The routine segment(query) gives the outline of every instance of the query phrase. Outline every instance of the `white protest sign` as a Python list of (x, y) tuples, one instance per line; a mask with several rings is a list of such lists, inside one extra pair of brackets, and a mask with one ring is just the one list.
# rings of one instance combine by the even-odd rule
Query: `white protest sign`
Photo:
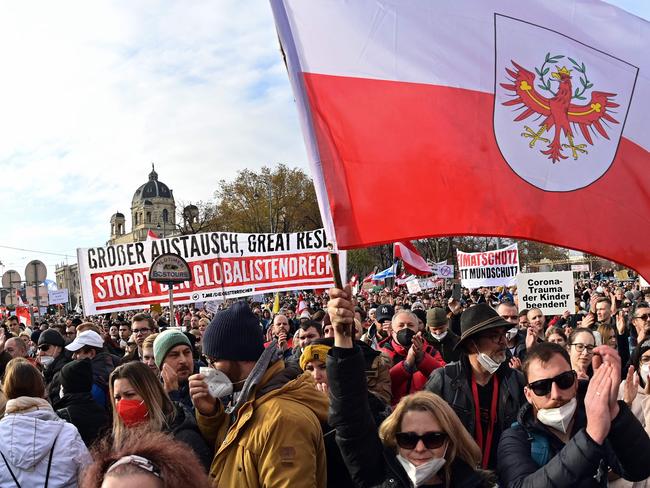
[(475, 289), (484, 286), (512, 286), (516, 284), (516, 277), (519, 272), (519, 266), (518, 249), (517, 244), (513, 244), (505, 248), (493, 251), (480, 252), (476, 253), (467, 253), (457, 250), (457, 257), (460, 276), (463, 287)]
[[(216, 232), (177, 236), (140, 242), (77, 250), (80, 277), (85, 315), (144, 308), (154, 304), (167, 305), (169, 293), (166, 285), (149, 280), (149, 269), (154, 259), (163, 254), (175, 254), (186, 260), (191, 270), (192, 280), (174, 285), (174, 303), (184, 304), (299, 289), (328, 288), (334, 285), (325, 231), (320, 229), (310, 232), (266, 234), (249, 234)], [(340, 264), (344, 269), (345, 251), (340, 251)]]
[(574, 272), (589, 272), (589, 265), (587, 264), (572, 264), (571, 267), (571, 271)]
[(433, 275), (438, 278), (449, 279), (454, 279), (454, 266), (445, 264), (437, 264), (432, 268), (433, 272)]
[(650, 287), (650, 283), (643, 278), (643, 277), (639, 275), (639, 281), (640, 287), (645, 288), (646, 288)]
[(48, 292), (49, 296), (49, 304), (52, 305), (60, 304), (64, 304), (69, 302), (69, 293), (68, 289), (63, 288), (58, 290), (51, 290)]
[(221, 300), (217, 301), (204, 302), (204, 309), (208, 312), (214, 314), (218, 313), (219, 308), (219, 304), (223, 301)]
[(419, 280), (415, 279), (406, 282), (406, 286), (409, 293), (412, 294), (416, 294), (423, 290), (421, 289), (420, 285)]
[(575, 307), (574, 285), (573, 274), (570, 270), (560, 272), (530, 273), (519, 274), (517, 278), (517, 284), (519, 303), (519, 310), (534, 308), (539, 308), (544, 315), (556, 315), (561, 314), (568, 310), (573, 311)]

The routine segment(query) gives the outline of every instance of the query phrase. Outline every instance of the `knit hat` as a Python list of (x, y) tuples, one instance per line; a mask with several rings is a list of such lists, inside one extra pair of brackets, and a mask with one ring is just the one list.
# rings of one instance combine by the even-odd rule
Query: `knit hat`
[(429, 327), (438, 327), (447, 323), (447, 316), (444, 309), (438, 307), (427, 310), (426, 325)]
[(65, 341), (62, 335), (55, 329), (47, 329), (40, 334), (38, 341), (39, 346), (44, 344), (57, 346), (64, 347), (65, 345)]
[(314, 360), (318, 360), (325, 363), (327, 355), (332, 346), (321, 344), (310, 344), (304, 348), (299, 360), (300, 368), (304, 371), (308, 363)]
[(413, 314), (417, 316), (419, 320), (421, 320), (423, 324), (426, 324), (427, 314), (428, 313), (424, 311), (426, 310), (421, 309), (417, 309), (411, 310)]
[(93, 382), (93, 375), (91, 363), (90, 359), (83, 359), (70, 362), (61, 369), (60, 378), (61, 384), (65, 393), (83, 393), (91, 391)]
[(179, 345), (185, 345), (191, 348), (193, 348), (188, 338), (181, 332), (177, 330), (169, 329), (159, 333), (154, 341), (153, 346), (154, 357), (155, 363), (159, 369), (162, 369), (162, 364), (165, 358), (171, 349)]
[(217, 360), (257, 361), (264, 350), (264, 340), (259, 320), (253, 313), (245, 301), (238, 301), (227, 309), (217, 313), (205, 331), (203, 339), (203, 352), (207, 357)]

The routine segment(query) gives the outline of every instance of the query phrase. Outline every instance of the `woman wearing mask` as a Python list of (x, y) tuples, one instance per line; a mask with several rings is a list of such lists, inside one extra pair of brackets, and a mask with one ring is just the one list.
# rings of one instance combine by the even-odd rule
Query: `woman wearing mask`
[(593, 351), (596, 341), (593, 333), (590, 329), (584, 328), (576, 328), (569, 337), (569, 351), (572, 367), (577, 374), (578, 379), (589, 380), (593, 372), (591, 365), (593, 355)]
[(439, 397), (429, 392), (419, 392), (402, 398), (391, 415), (384, 422), (378, 431), (371, 417), (367, 399), (363, 357), (359, 348), (350, 338), (350, 327), (353, 322), (354, 313), (348, 289), (331, 289), (328, 307), (335, 331), (335, 346), (328, 355), (327, 363), (330, 397), (330, 424), (336, 428), (336, 439), (352, 479), (361, 487), (387, 486), (396, 487), (481, 487), (494, 485), (493, 477), (489, 473), (475, 469), (481, 458), (481, 452), (449, 405)]
[(4, 377), (3, 388), (8, 399), (5, 416), (0, 421), (0, 486), (5, 487), (21, 486), (26, 487), (76, 487), (79, 473), (83, 467), (91, 462), (91, 457), (76, 427), (60, 419), (45, 398), (45, 387), (42, 376), (37, 369), (23, 358), (15, 358), (8, 363)]
[(171, 401), (157, 377), (143, 362), (133, 361), (120, 366), (112, 372), (109, 381), (110, 395), (113, 400), (115, 413), (113, 417), (113, 438), (116, 446), (120, 446), (131, 429), (135, 428), (151, 432), (162, 432), (166, 433), (190, 446), (196, 454), (207, 471), (212, 460), (212, 451), (207, 445), (201, 436), (192, 414), (184, 409), (180, 404)]

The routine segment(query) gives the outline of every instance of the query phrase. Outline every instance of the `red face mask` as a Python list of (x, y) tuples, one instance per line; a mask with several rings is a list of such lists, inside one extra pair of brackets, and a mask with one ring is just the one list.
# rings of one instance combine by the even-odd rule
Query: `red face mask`
[(121, 399), (117, 404), (116, 409), (121, 419), (127, 427), (132, 427), (140, 424), (146, 422), (148, 415), (148, 408), (144, 401), (136, 400)]

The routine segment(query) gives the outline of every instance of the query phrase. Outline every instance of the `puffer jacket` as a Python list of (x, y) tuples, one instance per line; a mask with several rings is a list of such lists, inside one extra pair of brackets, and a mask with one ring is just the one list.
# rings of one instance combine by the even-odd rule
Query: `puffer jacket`
[(210, 466), (213, 455), (213, 450), (207, 444), (201, 435), (192, 412), (183, 405), (177, 402), (173, 402), (174, 408), (174, 417), (166, 429), (166, 432), (172, 435), (175, 439), (183, 442), (191, 447), (197, 457), (207, 472)]
[[(624, 402), (619, 401), (620, 412), (613, 421), (606, 440), (602, 446), (595, 443), (586, 432), (586, 418), (584, 400), (588, 382), (580, 380), (577, 397), (578, 403), (574, 417), (574, 423), (569, 441), (565, 444), (554, 435), (534, 417), (532, 407), (527, 403), (522, 407), (518, 417), (518, 424), (505, 431), (502, 436), (498, 449), (499, 453), (498, 474), (503, 487), (513, 488), (545, 486), (575, 488), (591, 488), (608, 486), (608, 468), (630, 481), (640, 481), (650, 476), (650, 465), (647, 461), (647, 454), (650, 450), (650, 438)], [(549, 460), (544, 466), (538, 466), (531, 453), (531, 443), (536, 437), (546, 439), (548, 443)]]
[[(450, 405), (470, 434), (474, 439), (476, 426), (475, 409), (471, 387), (471, 368), (468, 357), (463, 354), (460, 361), (452, 363), (434, 371), (427, 382), (426, 389), (440, 396)], [(520, 407), (526, 402), (523, 391), (525, 383), (522, 373), (511, 368), (504, 361), (496, 372), (500, 384), (499, 389), (497, 407), (497, 420), (488, 468), (493, 469), (496, 465), (496, 447), (499, 441), (499, 435), (516, 421)]]
[[(397, 459), (395, 450), (383, 447), (369, 406), (366, 382), (364, 375), (364, 361), (359, 346), (350, 349), (336, 348), (330, 350), (327, 360), (327, 368), (330, 399), (329, 422), (336, 430), (336, 441), (351, 477), (358, 487), (363, 488), (376, 487), (411, 488), (412, 484), (402, 466)], [(450, 467), (451, 486), (458, 488), (473, 488), (493, 486), (492, 478), (485, 472), (475, 470), (460, 459), (456, 459)]]
[(309, 373), (301, 374), (299, 370), (285, 367), (284, 361), (278, 360), (269, 366), (260, 381), (238, 410), (233, 424), (229, 426), (229, 416), (219, 402), (217, 414), (205, 417), (196, 411), (197, 422), (203, 436), (216, 451), (209, 473), (213, 486), (245, 488), (263, 487), (324, 488), (327, 482), (325, 450), (321, 426), (327, 419), (327, 399), (316, 390), (313, 378)]
[[(60, 419), (45, 400), (27, 397), (20, 397), (7, 403), (7, 414), (0, 421), (0, 450), (18, 481), (22, 487), (40, 487), (44, 486), (50, 452), (53, 448), (48, 486), (60, 488), (76, 487), (80, 470), (92, 461), (89, 453), (76, 427)], [(13, 487), (15, 484), (4, 460), (0, 456), (0, 487)]]

